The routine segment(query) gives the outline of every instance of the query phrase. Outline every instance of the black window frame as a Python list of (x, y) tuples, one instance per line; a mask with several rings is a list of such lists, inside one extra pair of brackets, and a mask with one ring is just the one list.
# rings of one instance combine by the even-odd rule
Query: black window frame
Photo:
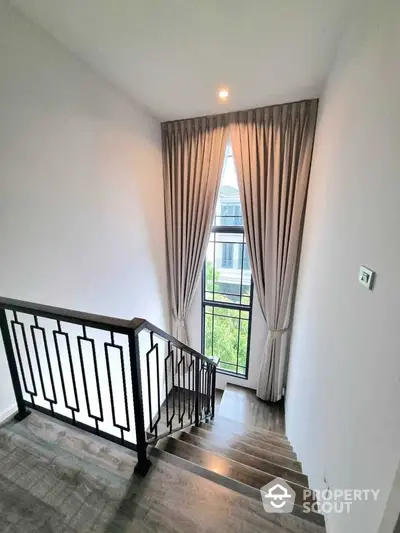
[[(247, 339), (246, 362), (244, 374), (239, 374), (237, 370), (239, 366), (243, 369), (243, 366), (236, 364), (236, 372), (231, 371), (218, 367), (217, 370), (218, 373), (234, 377), (240, 379), (248, 380), (252, 322), (253, 294), (253, 278), (250, 268), (251, 279), (250, 284), (249, 305), (241, 304), (242, 295), (244, 264), (244, 245), (242, 249), (241, 266), (241, 278), (239, 304), (206, 299), (206, 293), (220, 294), (215, 289), (215, 285), (213, 282), (213, 291), (206, 291), (206, 269), (207, 259), (205, 259), (202, 271), (202, 301), (201, 324), (201, 339), (202, 353), (205, 353), (205, 313), (206, 307), (211, 307), (233, 309), (240, 311), (244, 311), (248, 312), (248, 334)], [(241, 234), (244, 242), (244, 226), (213, 226), (210, 232), (216, 234)], [(239, 314), (239, 322), (238, 335), (240, 335), (240, 320), (247, 320), (241, 319)], [(214, 261), (215, 259), (215, 247), (214, 249)], [(237, 364), (238, 362), (238, 352), (237, 353)], [(215, 237), (214, 239), (214, 248), (215, 246)], [(239, 352), (239, 342), (238, 344), (238, 350)]]

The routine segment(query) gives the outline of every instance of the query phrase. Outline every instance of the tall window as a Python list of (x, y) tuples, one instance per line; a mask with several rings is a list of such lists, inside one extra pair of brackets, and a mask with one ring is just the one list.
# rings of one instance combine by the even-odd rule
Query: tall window
[(252, 281), (246, 242), (244, 236), (243, 221), (235, 166), (230, 146), (228, 146), (221, 180), (213, 226), (208, 246), (203, 275), (203, 352), (209, 356), (218, 356), (220, 360), (219, 371), (246, 378), (248, 374), (248, 359), (250, 335), (252, 297)]

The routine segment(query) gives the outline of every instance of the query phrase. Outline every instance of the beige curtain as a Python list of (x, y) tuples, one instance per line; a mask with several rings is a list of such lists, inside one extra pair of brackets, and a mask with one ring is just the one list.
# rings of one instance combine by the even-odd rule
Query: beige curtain
[(211, 228), (222, 167), (224, 160), (226, 140), (225, 116), (215, 116), (166, 123), (162, 125), (163, 160), (167, 254), (171, 308), (172, 306), (173, 335), (183, 342), (188, 344), (188, 335), (185, 321), (199, 280)]
[(311, 100), (230, 114), (230, 131), (233, 153), (237, 168), (246, 236), (255, 287), (268, 329), (267, 339), (262, 357), (257, 390), (257, 395), (264, 400), (277, 401), (281, 399), (284, 385), (285, 368), (288, 354), (288, 343), (294, 286), (311, 160), (318, 101)]

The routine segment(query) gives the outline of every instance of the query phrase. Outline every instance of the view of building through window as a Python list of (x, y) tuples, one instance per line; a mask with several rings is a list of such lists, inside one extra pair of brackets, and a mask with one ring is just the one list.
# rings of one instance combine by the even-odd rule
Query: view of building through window
[(249, 259), (244, 233), (242, 213), (235, 165), (230, 145), (228, 146), (221, 180), (213, 226), (207, 250), (203, 279), (203, 350), (207, 356), (220, 356), (219, 370), (247, 377), (252, 295), (252, 284)]

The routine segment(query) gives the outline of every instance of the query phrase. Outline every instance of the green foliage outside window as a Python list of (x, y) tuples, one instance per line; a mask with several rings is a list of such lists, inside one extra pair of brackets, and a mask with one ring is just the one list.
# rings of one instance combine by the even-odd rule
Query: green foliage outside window
[[(237, 356), (239, 365), (246, 367), (249, 312), (219, 307), (205, 306), (205, 353), (209, 356), (213, 355), (220, 357), (220, 363), (219, 367), (229, 371), (236, 372)], [(219, 284), (219, 273), (215, 270), (211, 261), (207, 261), (206, 266), (206, 298), (212, 300), (213, 280), (216, 292), (223, 292)], [(221, 294), (217, 294), (214, 298), (219, 301), (231, 303), (233, 302), (237, 303), (238, 299)], [(245, 368), (238, 368), (238, 373), (245, 374)], [(249, 287), (247, 287), (244, 292), (249, 295)], [(239, 330), (239, 317), (241, 318), (240, 323), (240, 333)], [(214, 319), (214, 328), (212, 327)]]

